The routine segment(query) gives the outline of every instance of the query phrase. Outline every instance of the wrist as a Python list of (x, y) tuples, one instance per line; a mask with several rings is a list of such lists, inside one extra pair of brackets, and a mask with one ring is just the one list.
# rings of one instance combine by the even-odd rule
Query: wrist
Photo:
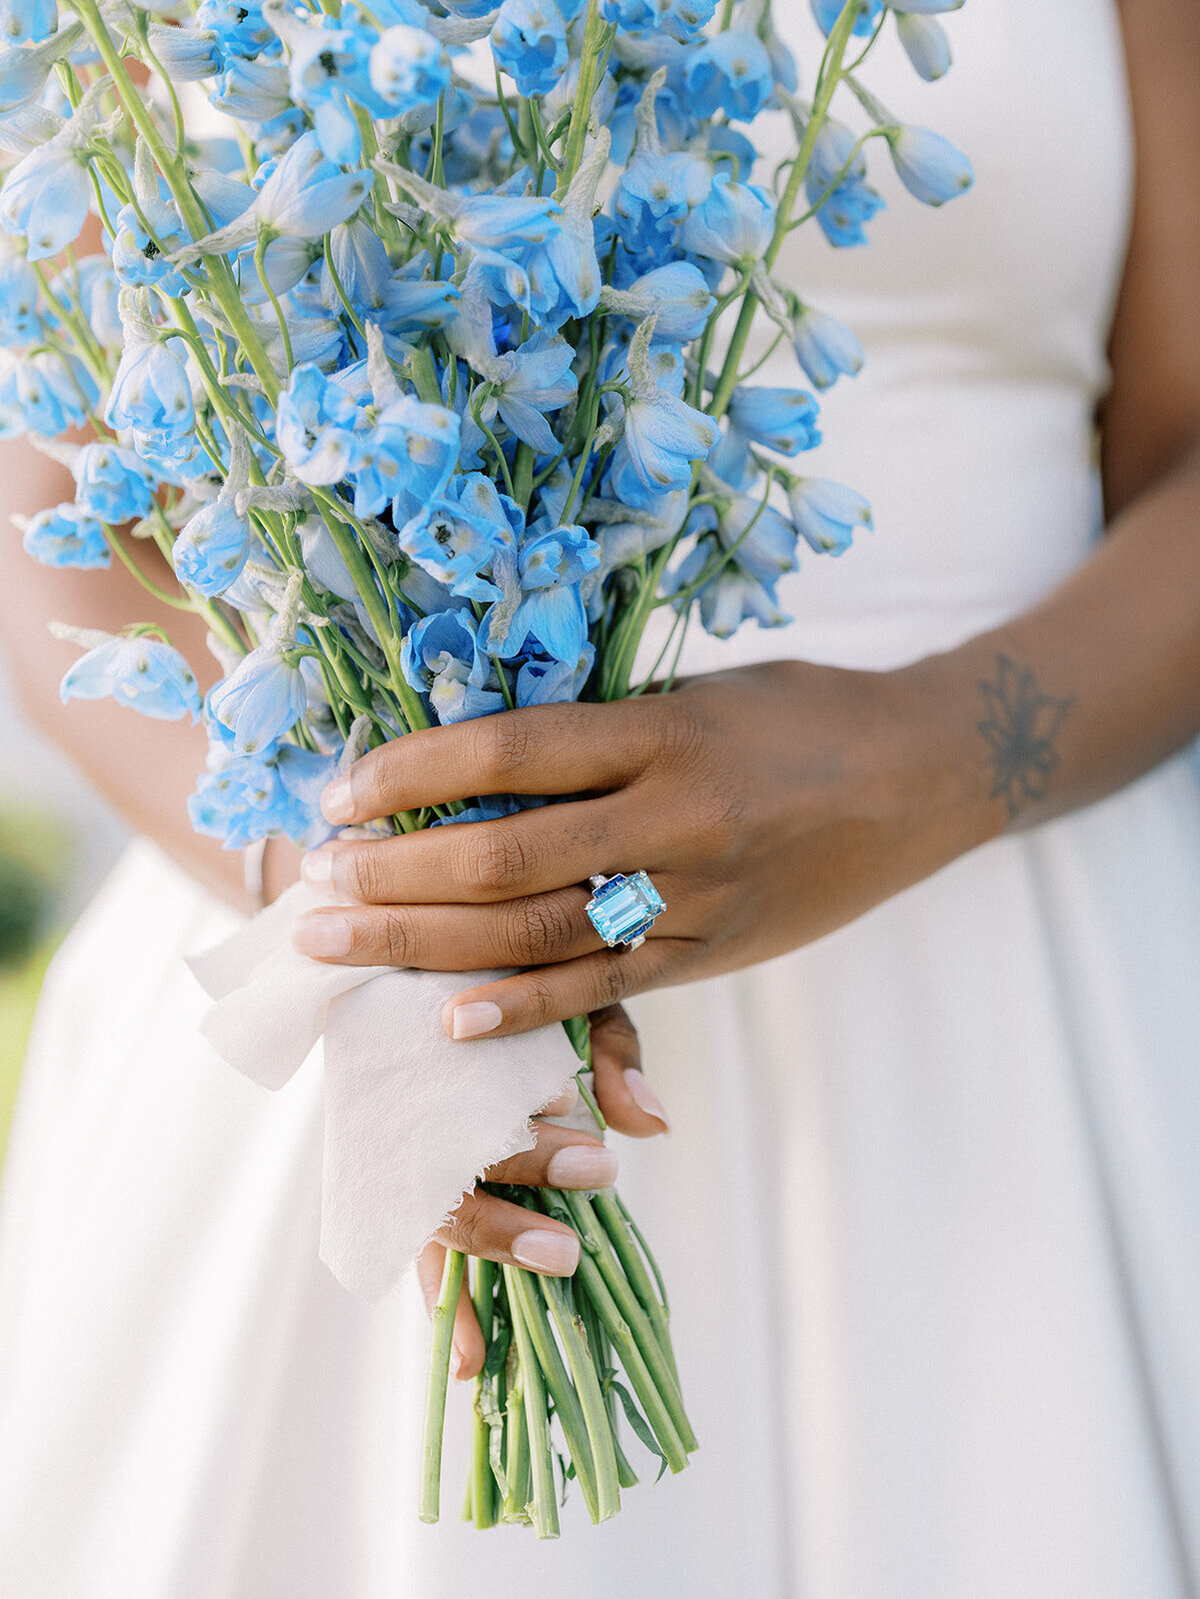
[(979, 728), (983, 714), (977, 669), (966, 647), (943, 654), (932, 655), (888, 674), (897, 699), (898, 724), (905, 730), (907, 757), (915, 805), (937, 825), (945, 839), (947, 861), (1005, 833), (1009, 822), (1007, 807), (995, 793), (987, 745)]

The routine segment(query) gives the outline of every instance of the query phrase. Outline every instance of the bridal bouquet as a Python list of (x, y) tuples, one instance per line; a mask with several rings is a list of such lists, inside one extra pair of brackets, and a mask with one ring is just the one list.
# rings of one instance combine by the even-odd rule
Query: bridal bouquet
[[(88, 569), (120, 561), (161, 601), (203, 614), (223, 677), (202, 703), (194, 673), (159, 627), (133, 624), (119, 637), (63, 627), (85, 651), (62, 683), (63, 698), (108, 696), (153, 718), (204, 718), (210, 753), (190, 808), (194, 826), (233, 849), (279, 833), (308, 848), (332, 836), (317, 799), (341, 763), (411, 730), (556, 701), (668, 691), (693, 618), (714, 634), (784, 622), (775, 588), (799, 547), (839, 555), (871, 517), (860, 495), (785, 464), (818, 443), (817, 402), (806, 389), (756, 386), (746, 350), (758, 316), (820, 390), (861, 366), (854, 336), (772, 273), (786, 235), (810, 221), (836, 246), (859, 245), (882, 200), (867, 181), (867, 146), (882, 141), (911, 194), (935, 206), (970, 186), (970, 164), (942, 137), (896, 120), (857, 76), (890, 16), (918, 72), (933, 79), (950, 63), (938, 14), (963, 0), (811, 0), (827, 42), (802, 77), (759, 0), (584, 0), (165, 0), (0, 0), (0, 144), (15, 157), (0, 193), (6, 251), (0, 264), (0, 436), (25, 434), (72, 469), (76, 498), (28, 521), (24, 545), (39, 561)], [(582, 1264), (569, 1281), (475, 1261), (469, 1285), (489, 1352), (476, 1392), (468, 1514), (480, 1526), (524, 1520), (545, 1537), (558, 1531), (556, 1461), (600, 1521), (636, 1478), (622, 1446), (622, 1424), (672, 1471), (696, 1445), (681, 1399), (661, 1278), (618, 1195), (512, 1190), (511, 1197), (578, 1230)], [(465, 1259), (449, 1252), (434, 1328), (421, 1515), (435, 1520), (451, 1329)], [(489, 796), (381, 821), (384, 830), (485, 822), (537, 800)], [(428, 1237), (491, 1160), (466, 1147), (414, 1242)], [(792, 152), (774, 171), (758, 170), (752, 132), (760, 112), (787, 119)], [(563, 1080), (558, 1056), (506, 1123), (509, 1153)], [(656, 660), (639, 676), (639, 644), (658, 612), (668, 619)], [(619, 936), (657, 909), (651, 886), (626, 879), (634, 914)], [(179, 583), (166, 593), (141, 552), (153, 543)], [(103, 253), (76, 252), (91, 212), (102, 224)], [(588, 1024), (568, 1026), (584, 1094)], [(329, 1179), (326, 1206), (365, 1176)]]

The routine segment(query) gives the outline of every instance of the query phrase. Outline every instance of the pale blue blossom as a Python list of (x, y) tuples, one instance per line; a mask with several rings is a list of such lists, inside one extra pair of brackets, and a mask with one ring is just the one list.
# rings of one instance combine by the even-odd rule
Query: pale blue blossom
[(156, 478), (145, 462), (133, 453), (110, 442), (92, 442), (81, 447), (72, 469), (76, 484), (76, 504), (85, 512), (105, 523), (116, 526), (145, 516), (151, 509)]
[(90, 570), (107, 568), (110, 564), (110, 553), (103, 529), (96, 517), (76, 504), (68, 503), (43, 511), (30, 520), (23, 535), (23, 549), (43, 565)]
[(307, 689), (298, 662), (288, 660), (289, 651), (277, 640), (269, 640), (245, 656), (231, 675), (212, 691), (210, 702), (214, 717), (233, 733), (235, 754), (251, 754), (264, 749), (292, 728), (303, 715), (307, 704)]
[(911, 194), (926, 205), (938, 206), (970, 189), (974, 180), (973, 168), (967, 157), (946, 139), (932, 130), (906, 125), (888, 132), (887, 137), (897, 174)]
[(186, 368), (170, 343), (139, 339), (126, 347), (114, 379), (104, 417), (108, 425), (119, 432), (129, 430), (138, 448), (170, 455), (191, 444), (194, 438), (194, 404)]
[(64, 675), (60, 690), (61, 700), (113, 698), (117, 703), (155, 719), (178, 720), (190, 715), (194, 723), (200, 716), (200, 697), (196, 680), (183, 657), (171, 645), (148, 636), (121, 637), (64, 630), (69, 635), (93, 645)]
[(861, 343), (853, 333), (833, 317), (810, 306), (801, 304), (792, 320), (792, 341), (797, 360), (817, 390), (828, 389), (842, 375), (856, 376), (862, 368), (865, 358)]
[(836, 482), (817, 478), (797, 478), (788, 485), (788, 503), (793, 522), (811, 548), (818, 553), (840, 555), (851, 546), (855, 532), (873, 526), (869, 504), (860, 494)]
[(231, 498), (222, 496), (192, 514), (181, 530), (172, 548), (172, 560), (178, 577), (198, 593), (211, 597), (224, 593), (237, 579), (244, 567), (251, 547), (252, 533), (247, 519), (239, 514)]
[(439, 723), (446, 725), (497, 712), (506, 706), (501, 690), (487, 686), (492, 675), (491, 663), (479, 646), (475, 621), (470, 611), (448, 610), (421, 619), (407, 633), (402, 647), (401, 662), (406, 681), (414, 688), (426, 694)]

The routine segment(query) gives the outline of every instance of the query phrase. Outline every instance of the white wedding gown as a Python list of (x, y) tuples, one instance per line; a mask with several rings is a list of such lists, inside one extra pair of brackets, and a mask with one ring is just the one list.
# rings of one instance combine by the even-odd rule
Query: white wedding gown
[[(426, 1331), (414, 1294), (371, 1308), (343, 1294), (316, 1259), (322, 1090), (316, 1061), (273, 1097), (235, 1076), (197, 1040), (202, 998), (179, 957), (228, 930), (232, 917), (147, 845), (132, 850), (55, 963), (26, 1075), (0, 1215), (0, 1591), (10, 1599), (644, 1599), (1190, 1599), (1200, 1566), (1200, 792), (1194, 767), (1181, 757), (1101, 805), (978, 851), (815, 946), (737, 975), (636, 1001), (649, 1073), (674, 1116), (671, 1138), (622, 1148), (624, 1189), (664, 1262), (700, 1452), (682, 1476), (632, 1490), (618, 1519), (594, 1531), (574, 1503), (553, 1546), (513, 1527), (482, 1535), (457, 1523), (462, 1450), (451, 1444), (440, 1526), (416, 1521), (415, 1471)], [(889, 34), (865, 76), (887, 105), (952, 137), (976, 162), (976, 191), (935, 214), (902, 195), (878, 149), (872, 163), (889, 200), (866, 251), (834, 253), (806, 229), (785, 268), (798, 289), (859, 332), (869, 362), (823, 402), (826, 437), (812, 468), (869, 494), (879, 529), (840, 562), (810, 558), (785, 591), (793, 626), (694, 646), (688, 666), (720, 666), (782, 654), (881, 669), (948, 647), (1026, 608), (1087, 556), (1098, 530), (1089, 438), (1130, 209), (1131, 143), (1116, 12), (1107, 0), (974, 0), (948, 20), (958, 63), (943, 84), (921, 85)], [(812, 84), (815, 36), (801, 0), (788, 23)], [(470, 1397), (460, 1389), (450, 1405), (460, 1432)], [(795, 380), (782, 360), (765, 380)]]

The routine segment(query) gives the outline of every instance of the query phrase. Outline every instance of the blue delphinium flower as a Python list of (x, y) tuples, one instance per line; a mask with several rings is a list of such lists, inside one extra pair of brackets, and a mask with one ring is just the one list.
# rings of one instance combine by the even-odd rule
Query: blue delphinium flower
[(869, 503), (858, 493), (833, 481), (814, 478), (796, 478), (788, 484), (788, 503), (793, 522), (810, 547), (818, 553), (839, 555), (849, 548), (857, 530), (873, 526)]
[(133, 453), (108, 442), (92, 442), (81, 448), (72, 468), (77, 486), (76, 501), (81, 510), (110, 525), (117, 526), (144, 516), (150, 511), (156, 479), (145, 463)]
[(860, 342), (852, 332), (831, 316), (812, 307), (800, 304), (792, 321), (792, 341), (797, 360), (817, 390), (827, 389), (835, 383), (840, 375), (856, 376), (864, 364), (864, 353)]
[(220, 840), (225, 850), (243, 849), (251, 843), (279, 832), (275, 806), (278, 793), (278, 778), (272, 763), (257, 756), (237, 756), (221, 742), (210, 743), (208, 770), (200, 775), (194, 792), (187, 799), (189, 819), (194, 830), (202, 835)]
[(537, 659), (526, 660), (520, 667), (517, 675), (515, 698), (518, 707), (555, 703), (568, 703), (578, 699), (595, 664), (596, 651), (592, 644), (586, 642), (575, 660)]
[(405, 523), (398, 534), (399, 548), (423, 570), (461, 598), (484, 601), (497, 599), (499, 591), (482, 573), (489, 570), (499, 547), (514, 545), (514, 517), (520, 517), (519, 509), (501, 495), (493, 482), (479, 473), (464, 473), (454, 477), (446, 494), (429, 502)]
[(225, 56), (256, 58), (273, 40), (275, 35), (265, 20), (261, 7), (252, 0), (200, 0), (195, 16), (196, 28), (214, 33)]
[(327, 378), (314, 363), (304, 363), (294, 370), (287, 390), (280, 396), (277, 412), (277, 440), (290, 469), (301, 482), (315, 486), (336, 484), (346, 477), (355, 455), (357, 406), (345, 388)]
[(705, 40), (688, 59), (685, 73), (690, 109), (696, 117), (710, 117), (722, 110), (730, 119), (751, 121), (772, 97), (775, 88), (770, 59), (759, 37), (745, 29), (729, 29)]
[(654, 269), (636, 278), (624, 288), (606, 290), (603, 295), (605, 307), (639, 324), (650, 316), (655, 318), (655, 338), (675, 343), (687, 342), (700, 336), (716, 303), (701, 272), (691, 263), (675, 262)]
[(506, 706), (502, 692), (487, 687), (492, 664), (479, 648), (475, 619), (468, 611), (448, 610), (422, 618), (407, 632), (402, 646), (401, 667), (410, 686), (426, 694), (439, 723), (445, 725), (497, 712)]
[(729, 424), (752, 441), (780, 454), (791, 456), (814, 447), (821, 439), (816, 423), (819, 408), (812, 396), (803, 391), (741, 385), (734, 390), (729, 407)]
[(79, 151), (52, 141), (27, 153), (7, 174), (0, 195), (0, 224), (7, 233), (27, 238), (27, 257), (31, 262), (57, 256), (77, 239), (87, 219), (92, 191), (86, 167)]
[[(497, 641), (496, 652), (507, 660), (523, 653), (532, 637), (541, 647), (541, 653), (576, 668), (587, 640), (587, 624), (579, 586), (584, 576), (599, 567), (600, 551), (583, 527), (570, 525), (545, 530), (522, 543), (517, 560), (521, 598), (506, 629), (502, 644)], [(495, 635), (489, 630), (488, 643), (492, 646)]]
[(195, 678), (180, 652), (164, 642), (146, 636), (120, 637), (73, 629), (55, 629), (62, 635), (91, 647), (65, 674), (60, 689), (61, 700), (113, 698), (117, 703), (159, 720), (177, 720), (190, 715), (194, 723), (200, 717), (200, 693)]
[(451, 62), (445, 46), (425, 29), (400, 23), (385, 29), (370, 51), (369, 70), (371, 86), (396, 116), (426, 106), (434, 106), (440, 96), (449, 89), (451, 81)]
[(172, 557), (177, 577), (206, 598), (222, 594), (234, 583), (244, 568), (251, 547), (252, 533), (248, 521), (238, 513), (231, 497), (223, 495), (196, 512), (183, 527), (173, 546)]
[(915, 70), (925, 81), (935, 81), (945, 75), (951, 65), (951, 51), (946, 31), (935, 17), (899, 11), (896, 15), (897, 31), (902, 44)]
[(0, 0), (0, 37), (15, 42), (41, 42), (53, 36), (58, 31), (58, 12), (56, 0)]
[(275, 57), (242, 58), (232, 54), (223, 73), (208, 96), (214, 108), (246, 124), (259, 125), (261, 129), (278, 122), (299, 131), (303, 124), (303, 114), (292, 107), (287, 64)]
[(640, 147), (619, 178), (614, 208), (617, 225), (628, 249), (635, 257), (649, 253), (653, 258), (647, 265), (660, 265), (663, 249), (675, 243), (681, 222), (703, 201), (712, 184), (711, 170), (706, 162), (684, 151), (660, 153), (642, 151)]
[(308, 697), (305, 681), (298, 664), (289, 663), (286, 651), (278, 640), (270, 639), (245, 656), (232, 673), (211, 692), (210, 701), (213, 716), (233, 733), (235, 754), (252, 754), (267, 747), (293, 727), (305, 712)]
[(119, 432), (129, 430), (138, 449), (172, 456), (190, 448), (194, 440), (194, 404), (186, 369), (170, 343), (138, 339), (127, 344), (114, 379), (104, 417), (107, 424)]
[(358, 434), (351, 474), (355, 487), (355, 512), (361, 516), (376, 516), (389, 504), (394, 504), (402, 518), (444, 494), (458, 460), (460, 441), (460, 420), (456, 414), (440, 406), (422, 402), (412, 396), (398, 395), (376, 413), (374, 423)]
[(554, 87), (566, 67), (568, 56), (564, 17), (555, 0), (503, 0), (491, 36), (492, 51), (498, 66), (514, 80), (519, 94), (525, 97), (544, 95)]
[(866, 159), (861, 150), (854, 154), (855, 136), (848, 127), (830, 118), (823, 126), (816, 139), (806, 180), (806, 191), (810, 206), (819, 206), (816, 217), (830, 243), (839, 247), (866, 245), (867, 237), (863, 225), (885, 206), (883, 199), (866, 181)]
[(77, 305), (96, 338), (106, 348), (120, 347), (123, 336), (119, 312), (119, 286), (109, 258), (98, 254), (80, 258), (55, 277), (50, 284), (50, 296), (57, 309), (72, 309)]
[(42, 335), (42, 324), (38, 312), (39, 284), (36, 274), (26, 259), (17, 255), (0, 257), (0, 342), (9, 347), (29, 344)]
[(680, 232), (680, 243), (684, 249), (719, 262), (742, 267), (752, 266), (761, 260), (769, 246), (775, 223), (776, 203), (769, 191), (759, 186), (732, 181), (727, 174), (719, 173), (714, 179), (710, 190), (703, 202), (689, 213)]
[(606, 19), (622, 31), (641, 34), (649, 30), (662, 29), (679, 40), (694, 39), (715, 14), (716, 0), (602, 0), (602, 10)]
[(352, 217), (372, 191), (373, 175), (366, 171), (342, 172), (325, 154), (315, 132), (304, 134), (283, 154), (261, 188), (255, 207), (258, 221), (277, 234), (306, 239), (319, 239), (336, 225)]
[[(828, 35), (844, 9), (846, 0), (810, 0), (813, 15), (824, 33)], [(854, 24), (853, 33), (866, 37), (874, 31), (883, 8), (883, 0), (860, 0), (861, 8)]]
[(716, 444), (720, 432), (712, 418), (695, 409), (659, 384), (651, 367), (649, 345), (652, 326), (647, 321), (635, 333), (627, 359), (631, 396), (625, 405), (624, 432), (612, 459), (611, 478), (616, 498), (635, 507), (651, 499), (691, 482), (692, 463), (705, 457)]
[(77, 505), (68, 503), (40, 513), (29, 521), (23, 537), (23, 546), (26, 552), (44, 565), (90, 570), (107, 568), (110, 564), (110, 553), (103, 529), (95, 517)]
[(188, 291), (187, 281), (172, 265), (167, 257), (189, 241), (177, 210), (171, 202), (151, 201), (141, 207), (142, 214), (154, 229), (154, 239), (146, 228), (134, 205), (123, 206), (116, 219), (112, 250), (113, 267), (119, 281), (129, 286), (154, 286), (170, 297), (180, 297)]
[(6, 350), (0, 350), (0, 438), (18, 437), (28, 432), (51, 436), (60, 435), (70, 428), (83, 426), (90, 410), (99, 397), (94, 381), (79, 362), (50, 350), (40, 350), (32, 356), (20, 356)]
[(480, 408), (483, 420), (489, 423), (496, 413), (515, 436), (542, 454), (554, 454), (559, 447), (544, 415), (569, 403), (577, 394), (577, 381), (571, 368), (575, 353), (563, 338), (539, 332), (517, 349), (496, 358), (485, 368), (491, 392)]
[(927, 129), (907, 125), (888, 132), (887, 138), (897, 173), (911, 194), (926, 205), (937, 206), (970, 190), (974, 180), (973, 168), (967, 157), (945, 138)]

